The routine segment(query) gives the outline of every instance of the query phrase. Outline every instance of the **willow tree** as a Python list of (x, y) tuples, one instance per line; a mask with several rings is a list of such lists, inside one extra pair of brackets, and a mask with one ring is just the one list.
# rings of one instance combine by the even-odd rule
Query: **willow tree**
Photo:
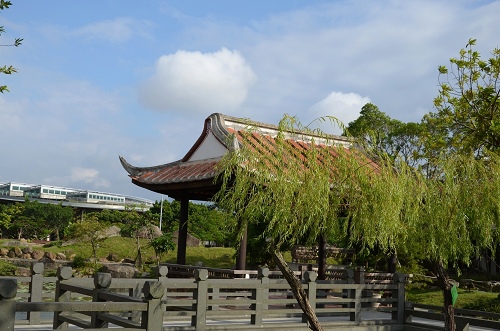
[(447, 271), (448, 267), (456, 267), (460, 264), (471, 264), (471, 259), (480, 256), (481, 250), (488, 249), (494, 251), (499, 233), (500, 225), (500, 157), (495, 154), (485, 151), (485, 158), (475, 158), (472, 154), (468, 155), (453, 154), (437, 160), (436, 165), (438, 175), (433, 178), (425, 178), (421, 175), (415, 183), (414, 194), (419, 196), (422, 205), (417, 209), (417, 214), (407, 225), (409, 232), (409, 238), (413, 239), (407, 242), (406, 247), (411, 251), (418, 251), (433, 264), (444, 299), (445, 330), (455, 330), (454, 313), (452, 298), (452, 285)]
[[(339, 144), (332, 137), (321, 132), (303, 127), (295, 117), (285, 116), (279, 124), (275, 135), (258, 131), (250, 122), (247, 130), (240, 133), (240, 141), (234, 144), (236, 148), (224, 157), (219, 166), (222, 187), (215, 198), (224, 209), (233, 211), (239, 222), (240, 236), (248, 224), (259, 223), (265, 228), (261, 236), (267, 240), (269, 251), (288, 282), (312, 329), (323, 330), (313, 310), (310, 306), (300, 281), (288, 266), (281, 253), (281, 247), (297, 243), (313, 243), (320, 237), (345, 237), (348, 232), (357, 242), (370, 248), (377, 246), (387, 251), (395, 249), (406, 235), (405, 218), (413, 214), (407, 211), (402, 218), (402, 207), (411, 205), (416, 199), (409, 201), (407, 196), (414, 177), (408, 167), (403, 166), (396, 172), (389, 159), (381, 159), (376, 164), (353, 145)], [(263, 137), (258, 141), (251, 137)]]

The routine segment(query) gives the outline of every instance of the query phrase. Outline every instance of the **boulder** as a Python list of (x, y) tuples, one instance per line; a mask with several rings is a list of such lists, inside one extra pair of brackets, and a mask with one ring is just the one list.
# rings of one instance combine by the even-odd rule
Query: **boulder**
[(26, 247), (25, 246), (22, 250), (23, 253), (26, 254), (31, 254), (33, 252), (33, 248), (30, 246)]
[(120, 236), (120, 228), (114, 225), (105, 230), (104, 238), (105, 236), (106, 238), (111, 237)]
[(108, 261), (115, 262), (120, 262), (121, 259), (120, 259), (118, 255), (114, 253), (110, 253), (107, 258)]
[(44, 257), (52, 261), (55, 261), (57, 256), (56, 255), (55, 253), (51, 252), (45, 252)]
[(147, 238), (145, 239), (152, 238), (156, 238), (162, 235), (162, 231), (160, 230), (158, 226), (153, 226), (149, 227), (145, 227), (139, 230), (138, 229), (137, 236), (140, 238)]
[(126, 258), (122, 260), (122, 263), (133, 264), (135, 263), (135, 260), (130, 258)]
[(9, 250), (6, 248), (2, 247), (1, 249), (0, 247), (0, 256), (4, 257), (8, 255)]
[(106, 273), (110, 273), (113, 278), (133, 278), (139, 273), (138, 269), (133, 266), (134, 265), (126, 264), (107, 264), (102, 267), (101, 271)]
[[(11, 248), (10, 251), (8, 251), (13, 253), (13, 256), (12, 257), (21, 257), (22, 253), (22, 251), (20, 247), (15, 247)], [(10, 255), (8, 256), (11, 257)]]
[(32, 258), (31, 254), (27, 253), (23, 253), (20, 258), (23, 259), (30, 259)]
[(36, 260), (39, 260), (44, 256), (45, 252), (40, 250), (34, 250), (31, 254), (32, 258)]
[(61, 252), (60, 252), (56, 254), (56, 259), (59, 260), (65, 260), (67, 259), (65, 254)]

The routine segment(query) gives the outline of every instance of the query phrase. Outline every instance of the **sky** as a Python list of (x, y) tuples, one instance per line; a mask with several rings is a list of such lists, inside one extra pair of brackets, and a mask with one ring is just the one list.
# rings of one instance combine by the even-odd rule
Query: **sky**
[[(304, 125), (321, 116), (334, 116), (346, 124), (358, 117), (362, 106), (370, 101), (391, 117), (406, 122), (419, 122), (424, 114), (434, 111), (433, 100), (438, 94), (438, 65), (449, 65), (449, 59), (457, 56), (471, 38), (477, 39), (476, 48), (484, 59), (500, 44), (500, 1), (472, 0), (368, 0), (338, 1), (304, 0), (268, 1), (201, 0), (145, 1), (115, 0), (100, 1), (66, 0), (12, 0), (12, 6), (0, 12), (0, 25), (6, 30), (0, 37), (0, 45), (11, 44), (15, 38), (24, 38), (21, 47), (0, 47), (0, 66), (11, 65), (19, 71), (12, 75), (0, 75), (0, 85), (8, 85), (10, 93), (0, 94), (0, 181), (51, 185), (121, 194), (155, 200), (162, 199), (159, 194), (134, 186), (119, 161), (119, 155), (135, 166), (151, 166), (175, 161), (183, 157), (202, 132), (204, 120), (213, 112), (275, 124), (286, 114), (297, 116)], [(339, 134), (339, 128), (326, 128), (330, 133)]]

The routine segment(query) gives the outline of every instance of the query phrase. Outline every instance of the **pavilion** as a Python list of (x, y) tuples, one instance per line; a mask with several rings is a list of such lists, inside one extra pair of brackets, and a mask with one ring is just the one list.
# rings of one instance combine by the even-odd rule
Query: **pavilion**
[[(181, 207), (179, 227), (177, 264), (186, 264), (186, 243), (188, 231), (188, 204), (190, 200), (210, 201), (220, 188), (222, 183), (217, 182), (217, 174), (216, 165), (228, 151), (234, 150), (245, 144), (250, 144), (264, 153), (268, 152), (278, 131), (278, 127), (274, 125), (256, 122), (246, 119), (232, 117), (218, 113), (214, 113), (205, 120), (203, 131), (195, 143), (183, 158), (174, 162), (148, 167), (139, 167), (130, 165), (124, 158), (120, 156), (121, 164), (128, 173), (134, 184), (149, 190), (166, 195), (173, 199), (180, 201)], [(307, 144), (313, 139), (317, 140), (324, 138), (313, 134), (298, 133), (290, 133), (287, 137), (298, 151), (307, 148)], [(236, 263), (236, 269), (243, 270), (246, 264), (246, 249), (247, 239), (245, 233), (242, 239)], [(329, 138), (333, 143), (347, 147), (352, 146), (349, 138), (338, 136), (330, 136)], [(243, 134), (243, 131), (252, 131), (251, 135)]]

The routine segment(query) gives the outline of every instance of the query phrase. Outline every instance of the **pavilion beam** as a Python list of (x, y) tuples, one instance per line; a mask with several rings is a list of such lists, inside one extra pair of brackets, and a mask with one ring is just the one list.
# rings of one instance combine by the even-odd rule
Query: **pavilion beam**
[(178, 234), (177, 257), (177, 264), (186, 265), (186, 249), (187, 245), (188, 225), (188, 215), (189, 197), (182, 197), (180, 200), (180, 210), (179, 229)]

